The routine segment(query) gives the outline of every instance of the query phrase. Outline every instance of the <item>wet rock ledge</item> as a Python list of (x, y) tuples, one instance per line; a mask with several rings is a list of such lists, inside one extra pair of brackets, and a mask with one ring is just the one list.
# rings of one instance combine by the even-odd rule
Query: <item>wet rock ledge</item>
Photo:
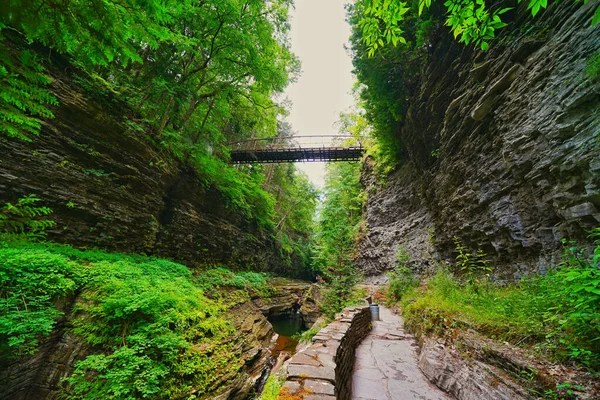
[(290, 395), (307, 400), (331, 400), (336, 399), (345, 400), (351, 398), (352, 378), (355, 350), (363, 339), (367, 336), (371, 329), (371, 314), (368, 306), (348, 307), (338, 315), (334, 321), (322, 329), (312, 339), (312, 345), (292, 357), (288, 364), (286, 381), (281, 391), (280, 398), (286, 395)]

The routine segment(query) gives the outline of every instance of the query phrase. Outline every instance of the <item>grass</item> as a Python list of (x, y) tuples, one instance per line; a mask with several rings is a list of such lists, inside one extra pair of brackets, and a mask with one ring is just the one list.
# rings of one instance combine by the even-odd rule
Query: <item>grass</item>
[(268, 295), (272, 293), (273, 289), (267, 282), (271, 277), (269, 274), (256, 272), (233, 272), (223, 266), (219, 266), (203, 271), (197, 275), (195, 281), (198, 286), (207, 291), (212, 289), (226, 286), (241, 289), (253, 289), (263, 295)]
[[(514, 344), (533, 346), (537, 350), (559, 361), (571, 360), (584, 364), (593, 369), (599, 369), (600, 351), (598, 344), (600, 321), (593, 310), (598, 302), (600, 291), (592, 292), (580, 291), (581, 301), (572, 295), (578, 290), (566, 280), (564, 274), (591, 272), (596, 278), (584, 280), (597, 285), (600, 275), (597, 269), (589, 268), (556, 270), (543, 277), (538, 277), (502, 286), (485, 281), (477, 281), (473, 284), (464, 284), (446, 269), (440, 270), (422, 286), (408, 289), (399, 302), (408, 328), (429, 335), (454, 337), (458, 332), (471, 328), (489, 337)], [(576, 315), (584, 302), (591, 311), (584, 316)], [(569, 304), (567, 296), (578, 304)]]
[(544, 321), (540, 311), (547, 306), (537, 292), (536, 285), (523, 282), (519, 286), (513, 285), (504, 287), (491, 285), (481, 286), (463, 286), (448, 270), (440, 270), (427, 283), (425, 287), (409, 288), (400, 301), (408, 326), (420, 327), (425, 333), (439, 334), (449, 328), (465, 328), (472, 327), (493, 337), (506, 340), (520, 341), (527, 336), (536, 341), (544, 338)]
[(282, 387), (285, 381), (285, 377), (281, 374), (277, 373), (275, 374), (271, 374), (268, 378), (266, 382), (262, 392), (257, 400), (277, 400)]
[(528, 345), (560, 362), (572, 361), (586, 366), (593, 371), (600, 371), (600, 228), (594, 228), (588, 237), (595, 242), (596, 247), (590, 252), (578, 247), (574, 241), (562, 240), (563, 252), (561, 262), (546, 274), (506, 284), (492, 283), (487, 278), (492, 270), (481, 250), (474, 256), (470, 255), (465, 247), (457, 240), (457, 265), (464, 275), (459, 279), (446, 269), (441, 269), (422, 286), (416, 287), (409, 278), (401, 279), (395, 275), (390, 276), (392, 284), (387, 291), (392, 300), (398, 300), (404, 312), (406, 327), (427, 334), (455, 337), (460, 330), (473, 329), (489, 337), (514, 344)]

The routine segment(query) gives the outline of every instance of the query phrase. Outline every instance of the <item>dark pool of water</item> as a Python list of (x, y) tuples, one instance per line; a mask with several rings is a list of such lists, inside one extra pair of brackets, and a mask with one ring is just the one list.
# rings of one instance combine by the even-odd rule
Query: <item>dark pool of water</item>
[(286, 336), (290, 337), (304, 330), (304, 322), (301, 315), (297, 314), (288, 314), (280, 316), (273, 318), (269, 318), (269, 322), (273, 325), (273, 330), (281, 336)]
[(298, 342), (293, 336), (304, 331), (304, 322), (300, 314), (289, 314), (274, 318), (270, 318), (269, 321), (272, 325), (274, 330), (279, 336), (272, 351), (273, 357), (276, 358), (281, 351), (286, 351), (293, 355)]
[[(292, 355), (294, 354), (298, 341), (293, 336), (305, 330), (304, 326), (304, 322), (301, 315), (297, 314), (288, 314), (267, 319), (272, 324), (274, 332), (279, 335), (274, 347), (272, 350), (271, 367), (272, 367), (281, 352), (285, 351)], [(269, 376), (270, 368), (267, 368), (255, 386), (255, 394), (251, 395), (248, 399), (255, 400), (259, 396), (262, 391), (267, 378)]]

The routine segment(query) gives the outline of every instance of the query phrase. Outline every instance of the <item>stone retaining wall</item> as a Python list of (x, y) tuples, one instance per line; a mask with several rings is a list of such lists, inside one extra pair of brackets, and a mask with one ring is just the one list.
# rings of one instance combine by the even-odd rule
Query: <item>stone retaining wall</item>
[(352, 373), (355, 355), (355, 350), (361, 341), (367, 336), (371, 329), (371, 314), (368, 306), (345, 308), (334, 321), (319, 331), (312, 339), (312, 344), (306, 349), (294, 355), (289, 361), (287, 371), (287, 378), (279, 397), (281, 399), (289, 398), (311, 400), (346, 400), (351, 398), (352, 380)]

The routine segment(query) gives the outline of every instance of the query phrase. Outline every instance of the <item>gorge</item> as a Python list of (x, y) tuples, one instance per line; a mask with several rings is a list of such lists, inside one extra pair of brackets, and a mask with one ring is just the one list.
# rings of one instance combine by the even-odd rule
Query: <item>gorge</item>
[[(362, 340), (407, 340), (420, 351), (412, 366), (446, 395), (460, 399), (501, 398), (599, 399), (600, 261), (600, 34), (598, 1), (524, 2), (384, 2), (361, 0), (346, 6), (352, 33), (349, 49), (356, 73), (356, 109), (340, 115), (338, 145), (366, 149), (360, 162), (328, 163), (324, 188), (317, 188), (292, 164), (231, 164), (229, 143), (275, 137), (293, 142), (295, 131), (285, 120), (286, 104), (277, 97), (301, 69), (288, 44), (290, 1), (211, 0), (200, 2), (108, 0), (94, 10), (69, 1), (12, 2), (0, 14), (0, 393), (2, 399), (315, 399), (351, 399), (354, 353)], [(379, 302), (403, 317), (403, 323), (373, 322), (367, 304)], [(276, 320), (292, 316), (298, 325), (293, 340), (276, 342)], [(400, 31), (383, 31), (395, 6), (405, 10), (392, 22)], [(270, 373), (280, 352), (294, 353), (299, 339), (298, 353)], [(464, 19), (458, 33), (451, 20), (461, 11), (473, 16)], [(501, 21), (488, 38), (482, 27)]]

